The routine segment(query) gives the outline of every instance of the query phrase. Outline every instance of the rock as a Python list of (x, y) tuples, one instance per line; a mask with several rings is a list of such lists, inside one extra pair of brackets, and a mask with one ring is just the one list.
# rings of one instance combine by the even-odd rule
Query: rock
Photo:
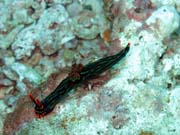
[(14, 40), (18, 33), (24, 26), (22, 25), (20, 25), (16, 27), (6, 35), (2, 36), (4, 35), (0, 35), (0, 48), (3, 49), (7, 49), (11, 44)]
[(59, 4), (49, 8), (45, 11), (44, 11), (39, 20), (37, 25), (36, 26), (37, 32), (39, 36), (38, 41), (39, 39), (40, 44), (41, 45), (39, 45), (42, 51), (45, 55), (50, 55), (56, 52), (61, 46), (63, 44), (74, 38), (74, 36), (71, 31), (70, 28), (68, 20), (69, 15), (68, 14), (66, 10), (62, 5)]
[(86, 39), (93, 39), (97, 36), (100, 31), (99, 26), (99, 24), (98, 24), (100, 20), (99, 19), (94, 12), (86, 10), (85, 12), (85, 10), (78, 15), (73, 18), (71, 22), (72, 26), (72, 30), (75, 35), (81, 38)]
[(33, 42), (36, 37), (35, 33), (34, 35), (35, 30), (33, 25), (31, 25), (31, 26), (24, 29), (19, 33), (17, 38), (13, 43), (11, 46), (11, 47), (14, 52), (16, 59), (19, 59), (17, 60), (21, 59), (26, 56), (31, 56), (31, 54), (35, 47), (33, 44)]
[(152, 14), (146, 21), (147, 25), (157, 34), (159, 38), (163, 39), (165, 37), (170, 35), (171, 34), (179, 27), (180, 17), (178, 13), (174, 7), (170, 6), (164, 6), (158, 9), (154, 12)]
[(21, 63), (16, 62), (11, 65), (11, 69), (15, 71), (19, 76), (19, 80), (22, 81), (23, 79), (27, 79), (29, 81), (34, 83), (35, 84), (39, 84), (41, 83), (43, 79), (37, 71), (32, 68), (25, 65)]
[(79, 0), (79, 3), (82, 5), (75, 5), (73, 6), (78, 6), (83, 8), (81, 12), (79, 12), (79, 14), (73, 17), (71, 21), (72, 29), (73, 33), (77, 36), (84, 39), (93, 39), (100, 33), (105, 31), (109, 26), (108, 21), (107, 21), (103, 11), (103, 5), (102, 1), (93, 0), (91, 1), (83, 0)]

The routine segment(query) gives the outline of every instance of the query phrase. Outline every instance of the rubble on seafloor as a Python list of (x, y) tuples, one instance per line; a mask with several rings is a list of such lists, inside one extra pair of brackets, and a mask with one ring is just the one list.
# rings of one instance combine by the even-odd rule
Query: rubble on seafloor
[[(180, 0), (73, 0), (0, 0), (0, 7), (0, 112), (0, 135), (97, 135), (180, 135), (180, 109), (179, 105), (180, 101), (180, 8)], [(101, 58), (115, 54), (124, 48), (130, 42), (131, 44), (130, 49), (126, 57), (111, 69), (100, 76), (88, 81), (70, 92), (68, 96), (56, 106), (52, 113), (40, 119), (36, 118), (34, 111), (34, 104), (27, 95), (30, 93), (42, 100), (55, 89), (58, 84), (70, 73), (72, 64), (79, 63), (85, 65)]]

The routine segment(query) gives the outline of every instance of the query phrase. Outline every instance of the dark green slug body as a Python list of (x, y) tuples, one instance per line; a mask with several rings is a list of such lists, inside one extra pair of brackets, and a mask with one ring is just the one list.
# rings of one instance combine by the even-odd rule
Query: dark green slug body
[[(128, 44), (126, 48), (125, 48), (117, 54), (100, 59), (92, 63), (86, 65), (82, 67), (82, 69), (78, 72), (79, 78), (75, 80), (73, 80), (72, 81), (71, 76), (66, 77), (56, 88), (56, 89), (45, 98), (41, 101), (40, 100), (38, 104), (37, 101), (33, 99), (35, 104), (36, 104), (35, 109), (35, 113), (39, 116), (37, 117), (42, 117), (50, 113), (54, 108), (63, 98), (67, 96), (68, 92), (87, 81), (88, 80), (93, 78), (99, 75), (105, 71), (109, 69), (118, 62), (124, 57), (125, 57), (129, 50), (130, 46), (130, 44)], [(32, 97), (31, 98), (32, 100)]]

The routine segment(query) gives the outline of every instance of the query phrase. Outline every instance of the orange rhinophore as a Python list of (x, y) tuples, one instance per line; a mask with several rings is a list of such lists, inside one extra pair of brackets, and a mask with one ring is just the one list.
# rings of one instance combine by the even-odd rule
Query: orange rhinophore
[(41, 103), (39, 99), (35, 99), (31, 93), (29, 95), (30, 98), (34, 103), (36, 105), (40, 108), (43, 109), (44, 107), (42, 103)]

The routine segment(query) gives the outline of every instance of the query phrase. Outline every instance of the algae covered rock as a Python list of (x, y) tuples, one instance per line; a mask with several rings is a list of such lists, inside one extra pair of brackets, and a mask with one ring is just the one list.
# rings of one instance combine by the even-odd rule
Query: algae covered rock
[(18, 33), (23, 27), (23, 25), (20, 25), (18, 26), (13, 29), (8, 33), (5, 35), (0, 35), (0, 48), (3, 49), (7, 49), (11, 44), (11, 42), (12, 44), (15, 38), (18, 34)]
[(85, 39), (94, 39), (97, 35), (103, 31), (108, 28), (109, 25), (104, 14), (102, 6), (103, 6), (102, 2), (101, 0), (99, 1), (94, 0), (90, 1), (84, 0), (80, 0), (80, 3), (82, 7), (78, 6), (81, 8), (83, 8), (81, 12), (79, 12), (79, 14), (73, 17), (71, 21), (72, 29), (72, 31), (77, 37)]
[(170, 35), (172, 33), (179, 27), (180, 17), (178, 13), (174, 7), (170, 6), (164, 6), (158, 9), (154, 12), (152, 14), (146, 21), (147, 25), (149, 25), (150, 28), (157, 33), (157, 35), (161, 38), (163, 38)]
[(19, 80), (22, 81), (23, 79), (27, 79), (29, 81), (34, 83), (35, 84), (40, 84), (43, 80), (43, 79), (37, 71), (32, 68), (25, 65), (21, 63), (16, 62), (11, 65), (11, 69), (15, 71), (18, 75), (19, 76)]
[(14, 52), (16, 59), (21, 59), (26, 56), (31, 56), (32, 51), (36, 48), (35, 47), (33, 43), (34, 39), (36, 38), (36, 34), (34, 34), (35, 30), (33, 27), (33, 25), (29, 27), (24, 29), (19, 33), (17, 38), (15, 40), (11, 46), (11, 47)]
[(37, 25), (36, 26), (39, 37), (38, 39), (40, 43), (40, 47), (42, 51), (45, 55), (50, 55), (56, 52), (61, 46), (63, 44), (74, 38), (74, 36), (71, 31), (69, 26), (68, 19), (69, 16), (66, 10), (63, 5), (58, 4), (44, 11), (39, 20)]

